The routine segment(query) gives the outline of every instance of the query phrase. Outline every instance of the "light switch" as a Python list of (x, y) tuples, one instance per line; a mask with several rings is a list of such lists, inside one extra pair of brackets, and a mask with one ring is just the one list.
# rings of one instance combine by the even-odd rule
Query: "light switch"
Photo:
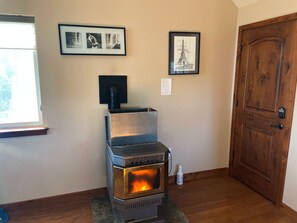
[(172, 81), (172, 79), (170, 78), (161, 78), (161, 95), (163, 96), (167, 95), (171, 95)]

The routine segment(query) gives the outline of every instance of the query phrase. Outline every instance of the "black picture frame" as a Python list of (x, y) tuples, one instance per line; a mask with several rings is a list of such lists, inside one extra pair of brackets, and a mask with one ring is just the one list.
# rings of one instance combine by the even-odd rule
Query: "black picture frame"
[(125, 27), (115, 27), (95, 26), (85, 25), (63, 24), (58, 24), (59, 35), (60, 49), (60, 55), (89, 55), (126, 56), (126, 34)]
[(200, 32), (169, 32), (169, 75), (180, 75), (199, 74), (200, 58), (200, 36), (201, 36)]

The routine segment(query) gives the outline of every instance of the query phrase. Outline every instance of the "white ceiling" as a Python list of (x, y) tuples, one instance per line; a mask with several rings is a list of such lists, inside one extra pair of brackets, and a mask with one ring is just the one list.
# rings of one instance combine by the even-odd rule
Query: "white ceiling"
[(240, 8), (246, 6), (255, 2), (260, 1), (258, 0), (233, 0), (233, 1), (236, 5), (239, 9)]

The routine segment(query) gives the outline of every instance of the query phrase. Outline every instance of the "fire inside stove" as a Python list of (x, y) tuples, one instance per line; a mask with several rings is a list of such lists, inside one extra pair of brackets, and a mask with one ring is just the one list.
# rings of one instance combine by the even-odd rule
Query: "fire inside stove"
[(128, 176), (129, 192), (130, 193), (134, 193), (147, 191), (156, 189), (160, 188), (160, 169), (146, 169), (144, 170), (138, 170), (129, 172)]

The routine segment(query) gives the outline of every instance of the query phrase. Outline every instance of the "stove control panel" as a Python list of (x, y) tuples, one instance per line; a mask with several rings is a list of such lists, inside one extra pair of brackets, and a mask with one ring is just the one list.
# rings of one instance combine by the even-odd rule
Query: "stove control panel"
[(155, 156), (151, 156), (136, 158), (126, 159), (125, 162), (125, 166), (135, 166), (151, 164), (160, 163), (165, 162), (164, 157), (164, 155), (153, 155)]

